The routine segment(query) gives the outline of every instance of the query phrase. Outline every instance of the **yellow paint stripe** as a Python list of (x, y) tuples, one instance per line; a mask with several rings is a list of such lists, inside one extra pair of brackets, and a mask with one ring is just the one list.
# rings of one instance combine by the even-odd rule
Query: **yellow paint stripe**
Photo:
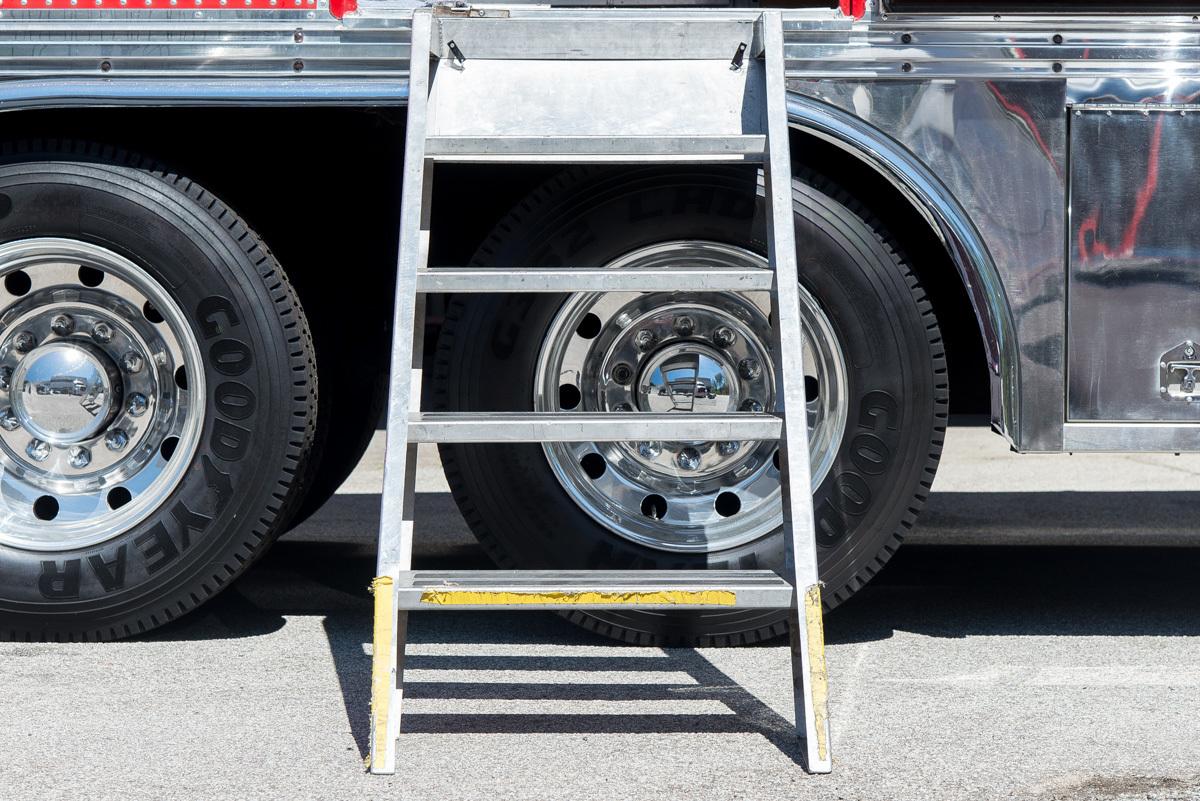
[(828, 701), (828, 682), (825, 659), (821, 594), (819, 585), (811, 585), (805, 594), (804, 609), (809, 659), (809, 680), (811, 684), (813, 704), (815, 733), (819, 758), (825, 761), (828, 752), (827, 733)]
[(392, 650), (394, 617), (394, 602), (393, 579), (389, 577), (376, 577), (371, 584), (371, 591), (374, 596), (374, 626), (373, 635), (371, 701), (371, 748), (366, 758), (367, 768), (371, 766), (372, 755), (382, 764), (387, 764), (387, 752), (391, 745), (388, 741), (388, 722), (393, 686), (393, 671)]
[(736, 593), (728, 590), (676, 590), (633, 592), (565, 591), (535, 591), (525, 592), (437, 589), (426, 589), (421, 596), (421, 603), (436, 605), (560, 605), (564, 606), (609, 604), (618, 605), (643, 605), (647, 604), (709, 606), (731, 606), (736, 604)]

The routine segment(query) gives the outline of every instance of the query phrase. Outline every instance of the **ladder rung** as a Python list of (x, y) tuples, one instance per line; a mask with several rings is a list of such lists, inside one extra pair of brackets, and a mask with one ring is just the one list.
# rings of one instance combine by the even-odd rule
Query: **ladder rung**
[(397, 608), (410, 610), (507, 609), (537, 610), (571, 608), (596, 609), (669, 609), (790, 608), (794, 588), (787, 582), (770, 570), (734, 571), (522, 571), (496, 570), (492, 571), (408, 571), (401, 573), (397, 585)]
[(657, 163), (664, 162), (762, 162), (767, 158), (766, 136), (759, 134), (746, 135), (636, 136), (431, 136), (426, 139), (426, 156), (441, 161), (479, 162), (484, 161), (519, 162)]
[(682, 268), (626, 269), (596, 268), (550, 269), (436, 268), (418, 271), (417, 290), (422, 292), (487, 293), (623, 291), (646, 292), (675, 291), (767, 291), (772, 288), (774, 272), (768, 269), (719, 269)]
[(514, 442), (579, 442), (653, 440), (668, 441), (746, 441), (779, 439), (782, 419), (769, 413), (734, 412), (730, 413), (554, 412), (475, 412), (461, 413), (431, 412), (411, 416), (408, 428), (409, 442), (462, 443)]

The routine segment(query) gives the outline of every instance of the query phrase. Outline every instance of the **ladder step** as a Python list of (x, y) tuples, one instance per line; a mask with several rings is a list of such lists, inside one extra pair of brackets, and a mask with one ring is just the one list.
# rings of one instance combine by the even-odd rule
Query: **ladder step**
[(410, 571), (402, 572), (396, 584), (398, 609), (411, 610), (475, 610), (498, 609), (551, 610), (567, 607), (580, 609), (721, 609), (738, 608), (783, 609), (792, 606), (793, 587), (771, 570), (738, 571), (495, 571)]
[(481, 162), (495, 161), (523, 163), (566, 162), (608, 163), (715, 162), (753, 163), (765, 161), (768, 154), (765, 134), (745, 135), (631, 136), (429, 136), (426, 140), (425, 156), (440, 161)]
[(597, 268), (550, 269), (432, 268), (418, 271), (417, 290), (428, 293), (579, 292), (604, 291), (658, 292), (669, 291), (769, 291), (773, 285), (773, 271), (766, 269), (722, 269), (681, 267), (677, 268), (634, 269), (629, 270)]
[(411, 416), (408, 428), (408, 442), (420, 443), (583, 442), (652, 440), (667, 441), (746, 441), (779, 439), (782, 427), (782, 419), (770, 413), (733, 412), (729, 413), (553, 412), (475, 412), (463, 413), (429, 412)]

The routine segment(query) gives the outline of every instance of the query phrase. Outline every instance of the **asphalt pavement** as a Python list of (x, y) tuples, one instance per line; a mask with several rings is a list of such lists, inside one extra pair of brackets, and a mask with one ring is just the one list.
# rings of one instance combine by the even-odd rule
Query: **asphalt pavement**
[[(408, 704), (395, 778), (365, 775), (371, 620), (367, 585), (372, 573), (382, 452), (378, 442), (348, 484), (318, 515), (283, 539), (249, 575), (199, 612), (141, 639), (109, 644), (0, 644), (0, 799), (400, 799), (415, 801), (774, 799), (1200, 799), (1200, 535), (1195, 529), (1200, 456), (1014, 456), (985, 428), (955, 427), (920, 528), (870, 587), (827, 619), (834, 773), (816, 778), (803, 773), (794, 741), (786, 648), (782, 644), (736, 649), (662, 649), (624, 646), (597, 638), (548, 613), (438, 613), (417, 615), (411, 630)], [(487, 567), (446, 492), (433, 451), (420, 459), (418, 567)]]

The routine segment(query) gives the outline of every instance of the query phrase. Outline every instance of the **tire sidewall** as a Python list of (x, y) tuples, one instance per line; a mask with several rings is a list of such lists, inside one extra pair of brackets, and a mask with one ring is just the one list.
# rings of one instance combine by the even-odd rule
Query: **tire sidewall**
[[(0, 167), (0, 242), (36, 237), (63, 237), (97, 244), (130, 259), (163, 286), (185, 314), (202, 354), (205, 379), (204, 422), (198, 446), (182, 479), (162, 505), (136, 526), (92, 547), (51, 553), (0, 546), (0, 613), (18, 629), (77, 629), (82, 614), (99, 637), (130, 633), (130, 621), (140, 610), (153, 609), (137, 627), (157, 624), (217, 591), (232, 576), (228, 564), (250, 560), (261, 537), (250, 528), (264, 514), (263, 501), (270, 497), (279, 475), (264, 465), (283, 465), (290, 421), (271, 410), (286, 409), (289, 356), (277, 316), (267, 312), (275, 303), (258, 276), (257, 265), (227, 227), (175, 182), (169, 184), (157, 174), (116, 165), (65, 161), (15, 164)], [(238, 404), (230, 403), (231, 393), (242, 396)]]
[[(927, 323), (898, 257), (864, 218), (807, 180), (793, 183), (801, 282), (828, 316), (842, 348), (848, 371), (848, 424), (832, 468), (814, 495), (821, 572), (830, 606), (852, 592), (912, 518), (913, 494), (921, 488), (939, 404)], [(680, 239), (710, 240), (766, 252), (762, 189), (737, 172), (717, 169), (682, 172), (651, 170), (612, 176), (575, 170), (552, 181), (514, 213), (479, 250), (478, 266), (600, 266), (642, 246)], [(495, 559), (506, 566), (576, 568), (782, 568), (785, 540), (780, 530), (736, 548), (700, 555), (666, 552), (639, 545), (607, 529), (575, 505), (553, 475), (541, 446), (477, 445), (444, 448), (452, 486), (469, 521)], [(438, 401), (449, 409), (518, 411), (531, 409), (535, 366), (544, 335), (564, 296), (515, 295), (459, 300), (452, 306), (435, 370)], [(626, 622), (636, 616), (607, 614), (599, 616)]]

